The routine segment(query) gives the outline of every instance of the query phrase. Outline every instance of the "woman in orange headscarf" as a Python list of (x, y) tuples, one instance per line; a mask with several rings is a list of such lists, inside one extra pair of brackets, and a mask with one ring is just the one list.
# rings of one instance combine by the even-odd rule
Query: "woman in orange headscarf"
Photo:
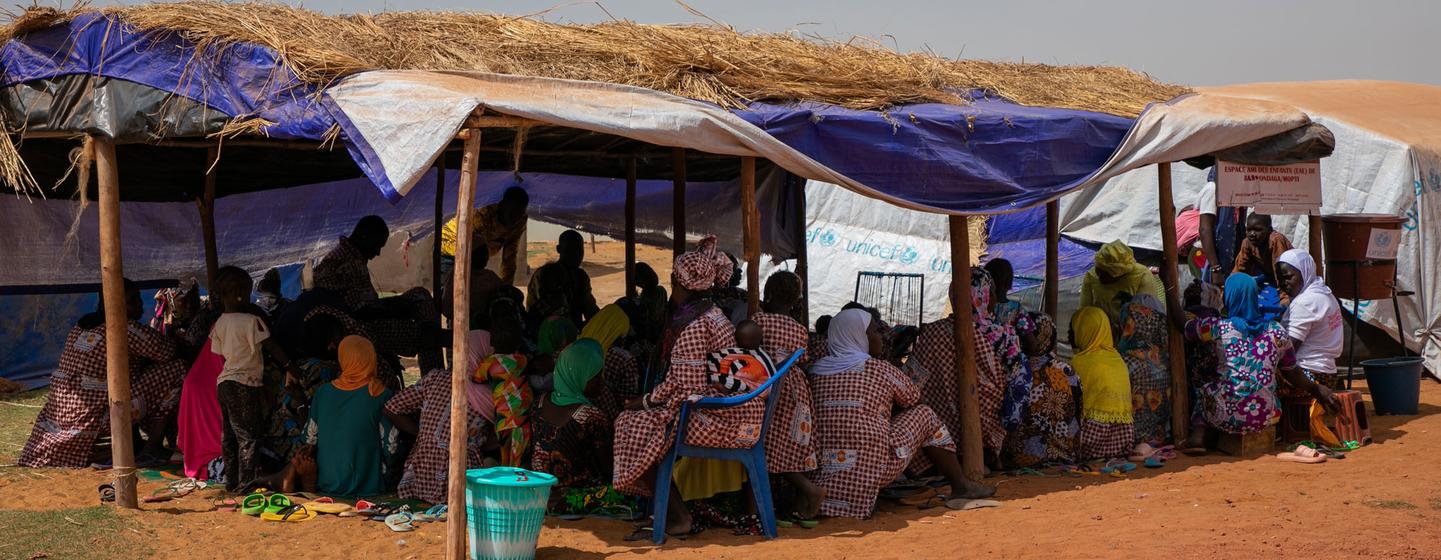
[(317, 471), (315, 490), (325, 494), (345, 496), (369, 496), (384, 493), (387, 489), (391, 455), (396, 451), (398, 434), (383, 414), (383, 407), (392, 394), (376, 376), (376, 355), (373, 344), (366, 338), (352, 335), (342, 339), (338, 351), (341, 372), (335, 380), (317, 389), (310, 410), (310, 416), (305, 433), (306, 442), (314, 446)]

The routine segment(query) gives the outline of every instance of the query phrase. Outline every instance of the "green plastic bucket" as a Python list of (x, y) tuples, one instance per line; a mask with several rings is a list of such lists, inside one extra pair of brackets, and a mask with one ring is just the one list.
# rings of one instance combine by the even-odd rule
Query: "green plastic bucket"
[(556, 483), (556, 478), (548, 474), (511, 467), (494, 467), (466, 471), (466, 505), (470, 555), (471, 560), (528, 560), (534, 558), (539, 534), (542, 527), (551, 486)]

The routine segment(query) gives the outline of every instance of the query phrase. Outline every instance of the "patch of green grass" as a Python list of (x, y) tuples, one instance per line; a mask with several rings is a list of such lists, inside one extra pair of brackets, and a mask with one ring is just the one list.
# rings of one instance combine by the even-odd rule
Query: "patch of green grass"
[(29, 435), (34, 421), (46, 401), (49, 389), (39, 389), (20, 393), (0, 396), (0, 464), (14, 464)]
[(7, 558), (85, 559), (100, 558), (116, 560), (147, 557), (149, 553), (142, 535), (132, 530), (128, 523), (110, 506), (95, 506), (86, 508), (40, 512), (0, 510), (0, 526), (5, 528), (0, 534), (0, 556)]
[(1400, 500), (1369, 500), (1363, 503), (1366, 505), (1380, 509), (1401, 510), (1408, 510), (1417, 509), (1416, 505), (1406, 501)]

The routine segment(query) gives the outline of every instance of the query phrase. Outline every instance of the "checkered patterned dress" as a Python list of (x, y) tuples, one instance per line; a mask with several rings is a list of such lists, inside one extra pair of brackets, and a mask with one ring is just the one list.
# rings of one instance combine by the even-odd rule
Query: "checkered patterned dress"
[[(954, 451), (956, 445), (941, 420), (928, 407), (918, 404), (922, 398), (919, 389), (899, 370), (884, 361), (872, 359), (866, 362), (863, 370), (811, 377), (812, 398), (816, 408), (818, 441), (820, 452), (820, 469), (812, 478), (828, 493), (820, 512), (827, 516), (866, 518), (872, 513), (879, 490), (894, 480), (912, 461), (922, 447), (932, 446)], [(895, 407), (906, 408), (898, 413), (892, 413)]]
[[(649, 393), (650, 409), (624, 412), (616, 419), (614, 458), (614, 485), (617, 490), (631, 495), (648, 496), (653, 494), (653, 487), (640, 481), (643, 475), (662, 460), (669, 451), (674, 439), (673, 426), (682, 403), (691, 396), (727, 396), (708, 382), (705, 364), (707, 353), (734, 346), (734, 328), (720, 309), (713, 307), (680, 331), (673, 348), (670, 369), (664, 380)], [(764, 412), (764, 401), (754, 399), (741, 406), (719, 410), (693, 411), (688, 429), (687, 444), (721, 448), (744, 448), (752, 446), (758, 439)]]
[(641, 375), (637, 360), (629, 351), (617, 345), (612, 347), (605, 355), (601, 375), (610, 393), (622, 401), (637, 397), (640, 393)]
[[(97, 439), (110, 433), (106, 359), (107, 350), (105, 324), (91, 329), (73, 327), (69, 333), (56, 371), (52, 375), (50, 394), (35, 422), (30, 436), (21, 452), (18, 464), (28, 467), (82, 468), (89, 465), (91, 452)], [(129, 322), (128, 336), (131, 372), (132, 420), (140, 425), (176, 413), (179, 407), (180, 390), (188, 367), (185, 360), (177, 356), (177, 341), (154, 329), (136, 322)]]
[[(908, 374), (921, 385), (922, 402), (932, 409), (952, 433), (960, 433), (960, 416), (957, 401), (957, 377), (954, 372), (954, 340), (953, 321), (950, 317), (922, 325), (912, 356), (907, 364)], [(983, 443), (987, 456), (998, 456), (1003, 446), (1007, 432), (1001, 422), (1000, 411), (1004, 396), (1005, 370), (991, 346), (978, 340), (976, 345), (978, 372), (978, 400)]]
[[(420, 416), (419, 429), (415, 443), (405, 463), (402, 477), (397, 490), (398, 498), (421, 500), (432, 503), (445, 503), (447, 499), (447, 487), (450, 423), (451, 371), (442, 369), (429, 372), (417, 383), (400, 391), (385, 404), (385, 411), (392, 414)], [(473, 434), (467, 449), (467, 468), (479, 468), (484, 456), (481, 446), (485, 434), (494, 432), (491, 423), (473, 410), (468, 410), (469, 433)]]
[[(805, 373), (797, 366), (783, 378), (765, 446), (766, 450), (767, 470), (772, 473), (805, 472), (814, 470), (817, 466), (816, 443), (814, 437), (814, 422), (810, 388)], [(763, 335), (763, 348), (779, 365), (797, 350), (807, 348), (808, 342), (808, 331), (792, 318), (781, 314), (758, 312), (750, 318), (761, 327)]]
[(1082, 459), (1107, 459), (1125, 457), (1130, 454), (1134, 446), (1134, 428), (1132, 423), (1112, 424), (1084, 418), (1081, 423), (1080, 434), (1080, 447), (1079, 454)]

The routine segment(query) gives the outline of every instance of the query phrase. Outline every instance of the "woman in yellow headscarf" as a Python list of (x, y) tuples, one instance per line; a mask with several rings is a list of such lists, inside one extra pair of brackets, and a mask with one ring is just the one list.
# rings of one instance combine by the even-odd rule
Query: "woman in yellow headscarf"
[(304, 435), (307, 444), (314, 445), (317, 474), (314, 490), (324, 494), (347, 496), (371, 496), (385, 492), (390, 459), (398, 444), (398, 434), (384, 416), (383, 408), (391, 393), (376, 376), (376, 355), (373, 344), (367, 338), (351, 335), (343, 339), (338, 349), (341, 372), (335, 380), (318, 388), (311, 404), (309, 420)]
[[(608, 392), (617, 400), (603, 399), (596, 404), (604, 408), (614, 408), (615, 404), (635, 397), (640, 394), (641, 376), (638, 359), (626, 348), (615, 343), (632, 331), (631, 319), (620, 305), (612, 304), (601, 309), (586, 325), (581, 332), (581, 337), (591, 339), (597, 342), (601, 348), (603, 359), (603, 365), (600, 375)], [(613, 414), (618, 414), (619, 410), (608, 410)]]
[(1160, 279), (1145, 266), (1137, 263), (1131, 248), (1118, 239), (1102, 246), (1094, 257), (1094, 267), (1083, 276), (1080, 305), (1084, 307), (1096, 307), (1103, 311), (1112, 324), (1118, 324), (1122, 306), (1138, 295), (1149, 294), (1161, 301), (1165, 301), (1164, 287)]
[(1083, 459), (1092, 458), (1105, 459), (1128, 456), (1132, 448), (1134, 434), (1132, 414), (1132, 402), (1128, 368), (1113, 345), (1109, 320), (1101, 309), (1094, 307), (1082, 307), (1071, 319), (1071, 343), (1076, 352), (1072, 365), (1081, 382), (1082, 405), (1079, 454)]

